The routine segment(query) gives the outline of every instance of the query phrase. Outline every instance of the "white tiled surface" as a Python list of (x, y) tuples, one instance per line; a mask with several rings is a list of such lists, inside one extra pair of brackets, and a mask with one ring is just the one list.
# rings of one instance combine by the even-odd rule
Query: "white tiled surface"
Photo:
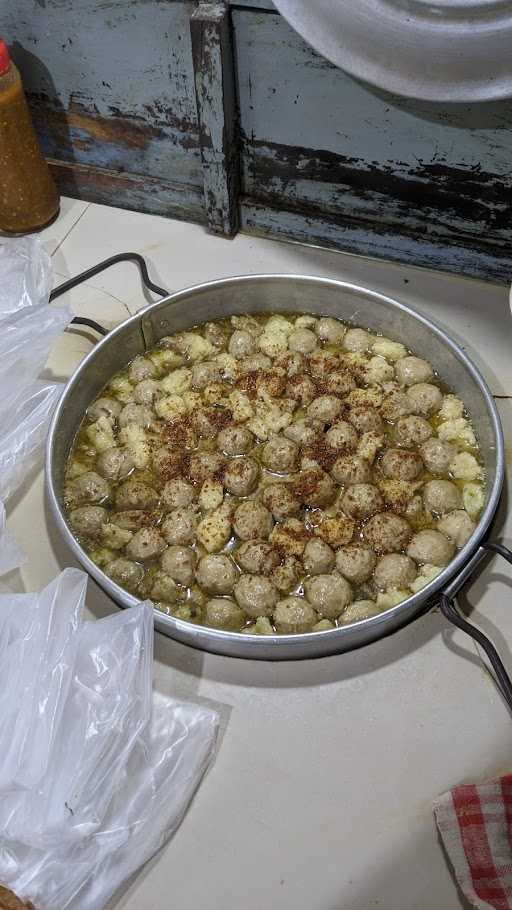
[[(382, 910), (456, 910), (465, 906), (455, 888), (432, 825), (431, 806), (434, 797), (459, 781), (485, 778), (512, 766), (512, 727), (507, 712), (467, 638), (447, 631), (440, 614), (432, 613), (391, 637), (360, 651), (323, 660), (289, 664), (263, 664), (225, 659), (195, 652), (158, 635), (155, 642), (155, 683), (163, 691), (215, 704), (222, 716), (222, 736), (218, 756), (175, 838), (114, 904), (124, 910), (165, 910), (171, 903), (183, 910), (298, 910), (367, 910), (375, 906)], [(496, 395), (512, 395), (509, 308), (504, 288), (308, 248), (240, 237), (230, 242), (207, 236), (200, 227), (71, 201), (64, 206), (63, 225), (55, 224), (47, 233), (58, 276), (70, 276), (113, 253), (131, 249), (146, 255), (153, 279), (171, 290), (219, 276), (252, 272), (285, 271), (328, 275), (362, 283), (401, 298), (447, 327), (481, 367)], [(52, 526), (45, 507), (40, 475), (18, 497), (9, 524), (31, 557), (20, 581), (28, 589), (42, 586), (71, 561)], [(125, 264), (93, 280), (67, 297), (75, 311), (112, 325), (145, 303), (135, 266)], [(476, 581), (469, 595), (480, 624), (492, 633), (511, 668), (512, 621), (509, 569), (498, 563)], [(65, 335), (50, 361), (54, 375), (66, 376), (92, 344), (86, 335)], [(96, 617), (112, 611), (113, 606), (91, 582), (89, 608)], [(512, 444), (512, 407), (507, 399), (499, 401), (508, 443)], [(511, 528), (504, 500), (500, 517), (505, 539)]]

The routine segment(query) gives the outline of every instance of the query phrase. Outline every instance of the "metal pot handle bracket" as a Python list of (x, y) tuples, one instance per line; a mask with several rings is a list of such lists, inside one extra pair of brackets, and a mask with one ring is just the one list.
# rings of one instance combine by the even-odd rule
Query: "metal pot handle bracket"
[[(129, 252), (115, 255), (104, 260), (94, 266), (54, 288), (50, 295), (50, 302), (85, 281), (108, 268), (120, 262), (129, 261), (135, 262), (139, 266), (141, 280), (147, 289), (163, 297), (169, 296), (169, 292), (152, 282), (149, 276), (147, 265), (145, 260), (139, 253)], [(92, 329), (102, 336), (108, 335), (108, 330), (97, 322), (86, 317), (76, 317), (71, 320), (71, 324), (84, 325)]]
[(476, 552), (456, 578), (451, 582), (441, 594), (439, 600), (440, 609), (445, 618), (474, 639), (484, 650), (493, 668), (499, 688), (508, 706), (512, 712), (512, 682), (495, 647), (482, 631), (462, 616), (456, 606), (455, 597), (466, 581), (470, 579), (476, 566), (490, 553), (498, 553), (512, 565), (512, 551), (502, 544), (488, 541), (480, 545)]

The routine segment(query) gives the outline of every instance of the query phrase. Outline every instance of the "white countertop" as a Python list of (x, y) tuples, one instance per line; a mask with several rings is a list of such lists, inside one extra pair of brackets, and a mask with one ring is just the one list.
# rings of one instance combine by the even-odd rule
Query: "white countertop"
[[(232, 910), (369, 910), (425, 910), (466, 908), (455, 887), (433, 826), (431, 807), (434, 797), (460, 781), (479, 780), (512, 767), (512, 722), (470, 639), (449, 629), (439, 613), (430, 613), (392, 636), (356, 652), (320, 660), (286, 664), (240, 661), (199, 653), (157, 634), (155, 641), (155, 684), (164, 692), (214, 705), (222, 715), (219, 752), (176, 836), (113, 905), (120, 910)], [(306, 247), (239, 236), (231, 241), (209, 236), (198, 226), (65, 199), (60, 219), (43, 234), (56, 268), (56, 283), (119, 251), (134, 250), (146, 255), (153, 280), (172, 291), (214, 277), (255, 272), (293, 272), (331, 276), (370, 286), (410, 304), (444, 326), (478, 364), (499, 401), (509, 455), (512, 435), (512, 356), (508, 292), (502, 287)], [(42, 477), (38, 475), (16, 498), (9, 511), (9, 526), (31, 558), (12, 584), (29, 590), (42, 587), (72, 560), (59, 539), (44, 504)], [(145, 303), (136, 267), (123, 263), (66, 296), (76, 312), (113, 326)], [(508, 668), (512, 671), (512, 595), (510, 567), (496, 560), (474, 583), (467, 597), (474, 606), (473, 618), (492, 635)], [(92, 344), (89, 336), (67, 333), (57, 344), (49, 365), (56, 376), (66, 378)], [(91, 581), (87, 600), (91, 614), (100, 617), (117, 609)], [(512, 537), (504, 495), (498, 529), (503, 540)]]

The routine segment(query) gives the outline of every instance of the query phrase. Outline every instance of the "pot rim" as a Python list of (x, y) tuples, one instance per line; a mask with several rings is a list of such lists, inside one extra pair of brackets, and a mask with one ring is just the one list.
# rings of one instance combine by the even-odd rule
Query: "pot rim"
[[(155, 627), (170, 637), (205, 651), (244, 658), (268, 660), (292, 660), (326, 656), (368, 644), (407, 624), (432, 605), (432, 598), (461, 571), (476, 552), (497, 510), (504, 480), (504, 443), (500, 417), (489, 387), (478, 369), (457, 343), (436, 323), (406, 304), (364, 286), (336, 279), (289, 273), (263, 273), (228, 277), (199, 283), (175, 292), (141, 309), (118, 325), (94, 346), (77, 367), (68, 381), (53, 415), (46, 442), (45, 485), (50, 507), (60, 533), (79, 562), (119, 607), (128, 608), (141, 602), (113, 582), (85, 553), (68, 526), (53, 480), (54, 446), (60, 423), (63, 419), (68, 395), (101, 349), (113, 343), (128, 325), (142, 323), (147, 315), (199, 292), (240, 284), (283, 281), (333, 286), (336, 290), (359, 293), (399, 310), (407, 317), (419, 321), (445, 344), (468, 371), (483, 396), (492, 423), (495, 439), (495, 476), (486, 506), (470, 539), (436, 578), (417, 593), (380, 614), (336, 629), (316, 632), (259, 636), (213, 629), (178, 619), (154, 609)], [(318, 653), (304, 653), (306, 646), (322, 640), (322, 647), (313, 649)], [(366, 643), (357, 640), (362, 628), (369, 631)]]

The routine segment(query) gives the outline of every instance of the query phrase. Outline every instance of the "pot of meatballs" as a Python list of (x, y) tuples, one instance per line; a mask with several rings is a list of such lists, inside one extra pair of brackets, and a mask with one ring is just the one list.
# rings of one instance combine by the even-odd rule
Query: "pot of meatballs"
[[(265, 660), (315, 658), (361, 646), (394, 631), (434, 605), (471, 634), (481, 635), (453, 605), (457, 590), (492, 547), (509, 559), (502, 545), (488, 542), (488, 531), (499, 501), (504, 471), (502, 431), (495, 404), (482, 377), (461, 348), (436, 325), (404, 305), (373, 291), (335, 280), (287, 275), (263, 275), (218, 280), (175, 293), (137, 313), (110, 333), (88, 355), (70, 379), (54, 416), (47, 444), (46, 481), (50, 505), (59, 530), (82, 565), (118, 605), (127, 608), (144, 598), (153, 601), (156, 629), (196, 648), (231, 656)], [(493, 661), (500, 662), (488, 639), (484, 639)]]

